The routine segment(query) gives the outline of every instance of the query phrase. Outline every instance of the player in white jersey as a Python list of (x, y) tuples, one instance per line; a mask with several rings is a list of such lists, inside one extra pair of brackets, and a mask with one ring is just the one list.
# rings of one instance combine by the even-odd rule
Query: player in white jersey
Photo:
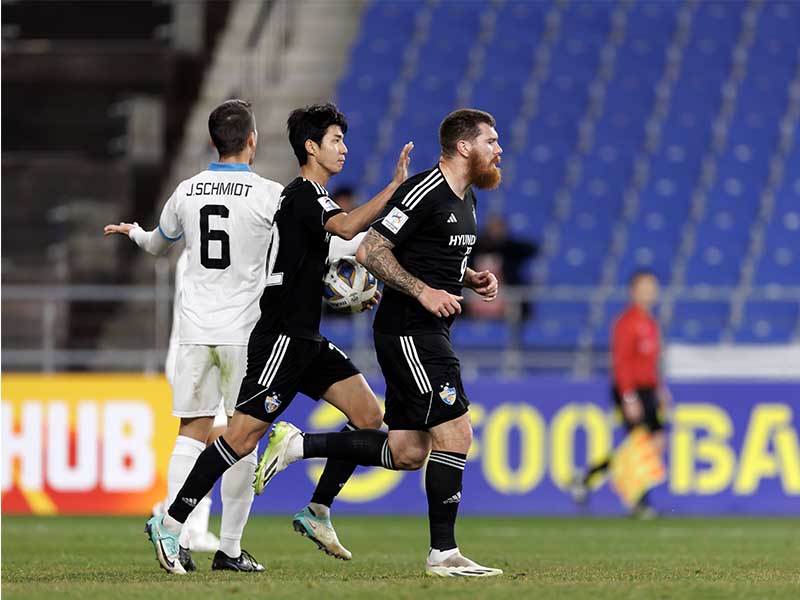
[[(260, 315), (259, 300), (266, 283), (266, 256), (272, 233), (273, 220), (283, 187), (250, 171), (257, 145), (255, 121), (250, 104), (240, 100), (228, 100), (215, 109), (209, 117), (210, 136), (219, 154), (219, 161), (211, 163), (206, 170), (179, 184), (163, 209), (156, 230), (145, 231), (135, 223), (105, 226), (105, 234), (125, 234), (142, 248), (154, 255), (163, 254), (177, 240), (185, 237), (187, 261), (182, 293), (178, 334), (179, 346), (174, 377), (173, 414), (180, 418), (179, 434), (170, 461), (168, 476), (168, 494), (172, 502), (207, 442), (221, 395), (228, 416), (232, 415), (246, 367), (248, 337)], [(253, 497), (251, 485), (256, 463), (255, 450), (226, 473), (222, 486), (223, 513), (219, 548), (212, 563), (213, 570), (262, 571), (264, 567), (239, 546)], [(195, 570), (189, 550), (181, 544), (180, 557), (184, 570)]]
[[(209, 519), (212, 502), (210, 494), (201, 500), (187, 521), (185, 537), (181, 541), (181, 545), (193, 551), (206, 552), (216, 552), (219, 548), (219, 538), (209, 530)], [(180, 306), (183, 288), (182, 284), (188, 260), (185, 250), (180, 256), (176, 264), (174, 286), (173, 317), (168, 350), (165, 363), (165, 375), (173, 390), (175, 385), (175, 374), (178, 351), (180, 347), (179, 340)], [(227, 424), (227, 415), (225, 409), (224, 401), (221, 396), (213, 424), (213, 428), (207, 440), (209, 444), (223, 433)], [(153, 506), (152, 515), (164, 514), (169, 506), (168, 496)]]

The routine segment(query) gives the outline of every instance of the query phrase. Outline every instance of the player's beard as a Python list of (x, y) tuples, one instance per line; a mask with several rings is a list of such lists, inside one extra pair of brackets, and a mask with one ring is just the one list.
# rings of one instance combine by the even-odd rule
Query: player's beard
[(493, 159), (487, 165), (475, 151), (469, 155), (468, 162), (468, 175), (469, 181), (479, 189), (494, 189), (498, 187), (502, 178), (502, 172), (500, 168), (496, 166)]

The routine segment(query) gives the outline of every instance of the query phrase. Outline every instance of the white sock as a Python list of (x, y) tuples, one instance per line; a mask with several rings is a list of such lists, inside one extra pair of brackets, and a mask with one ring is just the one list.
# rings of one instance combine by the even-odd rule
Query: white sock
[[(184, 436), (178, 435), (168, 465), (168, 506), (173, 503), (186, 480), (196, 461), (205, 448), (205, 444), (197, 440)], [(183, 547), (188, 547), (189, 528), (183, 528), (181, 535), (180, 543)], [(170, 517), (170, 521), (178, 522)], [(165, 523), (169, 522), (165, 518)]]
[(330, 517), (330, 508), (324, 505), (317, 503), (309, 502), (308, 506), (318, 518), (323, 519)]
[(257, 463), (257, 448), (245, 456), (223, 474), (221, 487), (222, 509), (219, 550), (231, 558), (235, 558), (241, 555), (241, 549), (240, 542), (245, 525), (247, 521), (254, 496), (252, 484)]
[(431, 548), (429, 554), (429, 561), (431, 564), (435, 564), (439, 563), (456, 554), (459, 553), (458, 547), (448, 550), (442, 551)]
[(168, 531), (173, 534), (177, 534), (181, 532), (182, 524), (166, 513), (163, 518), (163, 524), (165, 528)]
[(290, 463), (297, 461), (303, 458), (303, 435), (296, 435), (289, 440), (287, 449), (286, 458), (289, 464)]
[(188, 530), (190, 536), (195, 535), (202, 535), (208, 532), (210, 513), (212, 501), (209, 494), (202, 499), (198, 503), (187, 519), (184, 525), (184, 529)]

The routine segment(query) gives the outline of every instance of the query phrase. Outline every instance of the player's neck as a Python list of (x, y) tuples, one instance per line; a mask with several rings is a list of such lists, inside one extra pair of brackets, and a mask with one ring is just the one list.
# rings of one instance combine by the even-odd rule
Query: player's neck
[(325, 187), (330, 179), (330, 173), (318, 164), (310, 162), (300, 167), (300, 176), (305, 179), (310, 180)]
[(466, 172), (460, 172), (463, 171), (445, 160), (440, 160), (439, 167), (447, 183), (456, 196), (463, 200), (470, 185)]
[(243, 164), (250, 165), (250, 153), (246, 150), (242, 152), (234, 155), (220, 156), (217, 162), (222, 163), (230, 163)]

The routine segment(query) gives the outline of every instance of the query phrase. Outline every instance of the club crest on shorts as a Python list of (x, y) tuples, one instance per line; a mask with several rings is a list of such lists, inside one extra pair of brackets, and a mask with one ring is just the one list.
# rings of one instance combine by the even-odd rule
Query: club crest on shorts
[(441, 386), (441, 391), (440, 389), (439, 395), (443, 402), (451, 406), (455, 403), (457, 396), (456, 389), (447, 382)]
[(266, 411), (269, 413), (275, 412), (281, 405), (281, 401), (278, 393), (266, 396), (264, 404)]

